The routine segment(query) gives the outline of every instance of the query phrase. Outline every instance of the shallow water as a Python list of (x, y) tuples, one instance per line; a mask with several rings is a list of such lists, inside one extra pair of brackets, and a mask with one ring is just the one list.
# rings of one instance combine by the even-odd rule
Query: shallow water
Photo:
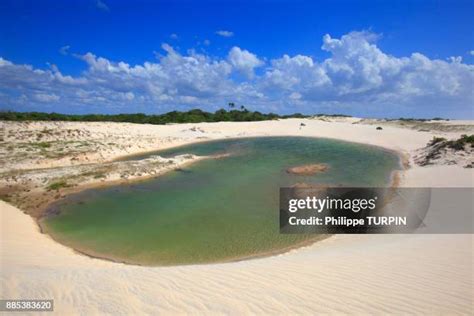
[[(167, 157), (187, 153), (202, 155), (230, 153), (229, 157), (199, 161), (183, 170), (170, 172), (158, 178), (132, 184), (89, 190), (70, 196), (54, 205), (61, 213), (43, 219), (42, 224), (46, 231), (60, 242), (91, 255), (132, 263), (150, 265), (166, 265), (223, 262), (279, 252), (319, 237), (312, 235), (279, 235), (279, 188), (297, 183), (319, 183), (352, 186), (383, 186), (389, 183), (391, 171), (399, 167), (398, 158), (395, 154), (379, 148), (332, 140), (297, 137), (266, 137), (262, 138), (231, 139), (194, 144), (154, 153)], [(310, 163), (326, 163), (331, 167), (327, 172), (311, 176), (290, 175), (285, 171), (289, 167)], [(145, 158), (150, 155), (143, 155), (132, 159)]]

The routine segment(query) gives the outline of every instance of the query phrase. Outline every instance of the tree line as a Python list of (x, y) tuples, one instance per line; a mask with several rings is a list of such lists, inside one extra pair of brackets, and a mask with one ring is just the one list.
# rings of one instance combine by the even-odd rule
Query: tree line
[(283, 118), (304, 118), (309, 116), (298, 113), (287, 115), (280, 115), (273, 113), (263, 113), (256, 111), (250, 111), (242, 106), (239, 111), (231, 107), (231, 110), (220, 109), (213, 113), (195, 109), (183, 112), (179, 111), (174, 111), (163, 114), (153, 115), (149, 115), (141, 113), (127, 114), (87, 114), (83, 115), (52, 113), (38, 112), (26, 112), (0, 111), (0, 120), (15, 121), (75, 121), (98, 122), (124, 122), (146, 124), (188, 123), (210, 122), (231, 121), (256, 121), (273, 120)]

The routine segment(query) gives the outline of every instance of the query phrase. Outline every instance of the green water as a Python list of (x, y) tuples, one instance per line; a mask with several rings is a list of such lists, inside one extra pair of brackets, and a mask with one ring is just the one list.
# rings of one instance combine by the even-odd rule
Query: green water
[[(88, 254), (130, 263), (150, 265), (168, 265), (219, 262), (235, 260), (282, 251), (319, 237), (307, 235), (279, 235), (279, 187), (292, 185), (299, 182), (310, 183), (339, 184), (350, 186), (380, 186), (388, 184), (391, 171), (398, 168), (398, 158), (392, 153), (373, 147), (325, 139), (294, 137), (267, 137), (263, 138), (233, 139), (196, 144), (158, 152), (161, 155), (169, 157), (179, 154), (188, 153), (203, 155), (230, 153), (226, 158), (199, 161), (183, 170), (171, 172), (158, 178), (132, 184), (85, 191), (71, 196), (53, 206), (60, 211), (59, 215), (50, 216), (42, 220), (43, 227), (58, 241)], [(289, 175), (285, 170), (289, 167), (310, 163), (326, 163), (331, 167), (326, 173), (310, 176)], [(142, 156), (133, 159), (146, 158)]]

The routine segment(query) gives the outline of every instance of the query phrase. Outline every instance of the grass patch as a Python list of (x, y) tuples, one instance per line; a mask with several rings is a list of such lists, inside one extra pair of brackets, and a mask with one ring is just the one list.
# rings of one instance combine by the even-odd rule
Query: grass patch
[(466, 135), (462, 135), (459, 139), (447, 142), (447, 146), (457, 151), (460, 150), (464, 150), (465, 145), (469, 144), (472, 146), (474, 146), (474, 135), (469, 135), (471, 136)]
[(49, 148), (51, 147), (51, 143), (47, 142), (40, 142), (36, 143), (32, 143), (31, 145), (34, 147), (45, 149), (45, 148)]
[(47, 187), (48, 191), (55, 190), (59, 190), (60, 188), (64, 188), (69, 186), (66, 181), (62, 180), (63, 181), (60, 181), (52, 183)]
[(465, 146), (469, 144), (469, 145), (474, 146), (474, 135), (460, 135), (462, 136), (458, 139), (454, 140), (446, 140), (446, 138), (440, 137), (433, 137), (433, 139), (427, 145), (432, 146), (438, 144), (439, 148), (445, 148), (447, 147), (453, 149), (457, 151), (466, 149), (465, 148)]
[(446, 138), (442, 137), (433, 137), (433, 138), (429, 143), (430, 147), (432, 145), (434, 145), (438, 143), (446, 141)]

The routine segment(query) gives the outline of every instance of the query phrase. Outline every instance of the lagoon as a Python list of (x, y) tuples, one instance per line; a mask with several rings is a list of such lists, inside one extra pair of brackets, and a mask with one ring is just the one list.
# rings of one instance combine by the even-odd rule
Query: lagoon
[[(198, 143), (128, 158), (141, 159), (154, 155), (169, 157), (182, 154), (210, 155), (229, 154), (222, 158), (200, 160), (182, 170), (173, 171), (159, 177), (135, 183), (88, 190), (73, 194), (51, 206), (60, 212), (42, 219), (41, 224), (44, 230), (56, 240), (85, 254), (127, 263), (145, 265), (175, 265), (226, 262), (279, 253), (324, 238), (317, 235), (279, 235), (279, 188), (299, 183), (353, 186), (388, 186), (392, 170), (400, 168), (398, 156), (393, 153), (376, 147), (327, 139), (296, 137), (261, 137), (254, 138), (228, 139)], [(326, 172), (313, 175), (299, 175), (287, 173), (287, 168), (312, 163), (321, 163), (330, 166)]]

